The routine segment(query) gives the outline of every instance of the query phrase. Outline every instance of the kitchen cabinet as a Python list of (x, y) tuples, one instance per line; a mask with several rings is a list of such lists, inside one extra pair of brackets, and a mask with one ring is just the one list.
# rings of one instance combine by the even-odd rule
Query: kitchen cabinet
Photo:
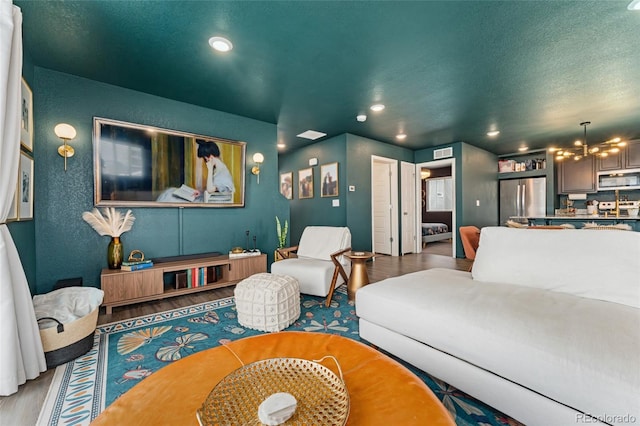
[(594, 193), (597, 191), (596, 180), (595, 157), (590, 155), (577, 161), (570, 159), (561, 160), (557, 162), (558, 180), (558, 194), (583, 193)]
[(625, 168), (630, 169), (640, 168), (640, 140), (633, 140), (635, 141), (630, 141), (626, 147), (625, 152)]
[(606, 157), (598, 157), (597, 164), (598, 171), (608, 171), (640, 168), (640, 140), (635, 140), (633, 141), (629, 141), (625, 147), (617, 154), (612, 154)]

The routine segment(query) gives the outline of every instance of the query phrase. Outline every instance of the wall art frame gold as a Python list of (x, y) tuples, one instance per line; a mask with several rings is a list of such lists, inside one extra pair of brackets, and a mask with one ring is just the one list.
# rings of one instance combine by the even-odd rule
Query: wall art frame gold
[(298, 194), (300, 199), (309, 199), (314, 197), (314, 192), (313, 169), (311, 168), (304, 169), (300, 169), (298, 172), (298, 184), (299, 190)]
[(22, 79), (21, 86), (21, 125), (20, 140), (21, 144), (27, 151), (32, 152), (33, 150), (33, 134), (34, 130), (33, 115), (33, 94), (31, 89), (23, 77)]
[(293, 199), (293, 172), (286, 172), (280, 174), (280, 192), (285, 198), (289, 200)]
[(330, 163), (329, 164), (321, 165), (320, 171), (321, 187), (321, 197), (335, 197), (339, 195), (339, 187), (338, 166), (338, 162)]

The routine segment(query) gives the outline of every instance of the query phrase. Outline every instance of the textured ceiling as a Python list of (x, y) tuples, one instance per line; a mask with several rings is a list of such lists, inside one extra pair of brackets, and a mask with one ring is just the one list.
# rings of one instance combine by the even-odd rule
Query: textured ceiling
[[(106, 83), (277, 124), (279, 140), (290, 150), (311, 143), (295, 136), (309, 128), (327, 133), (327, 138), (347, 132), (414, 149), (463, 141), (499, 154), (514, 152), (524, 143), (532, 149), (570, 143), (582, 134), (581, 121), (591, 120), (588, 137), (593, 142), (617, 135), (627, 138), (640, 138), (640, 11), (627, 11), (628, 1), (528, 1), (320, 2), (104, 1), (14, 1), (23, 11), (24, 46), (36, 65)], [(235, 48), (227, 54), (214, 53), (206, 41), (216, 34), (231, 39)], [(387, 105), (382, 113), (373, 113), (367, 108), (378, 101)], [(403, 130), (408, 136), (404, 142), (395, 141), (395, 135)], [(360, 112), (370, 117), (364, 124), (354, 120)], [(494, 139), (485, 134), (494, 127), (502, 132)]]

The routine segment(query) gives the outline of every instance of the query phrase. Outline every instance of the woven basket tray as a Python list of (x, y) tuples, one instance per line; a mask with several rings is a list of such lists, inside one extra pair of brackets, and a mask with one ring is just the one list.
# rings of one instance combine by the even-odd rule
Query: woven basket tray
[(295, 414), (283, 424), (288, 425), (345, 425), (349, 412), (349, 396), (343, 380), (327, 368), (317, 362), (295, 358), (272, 358), (248, 364), (229, 374), (215, 386), (197, 413), (198, 420), (202, 426), (225, 425), (262, 425), (257, 416), (259, 405), (273, 393), (288, 392), (297, 399), (297, 408)]

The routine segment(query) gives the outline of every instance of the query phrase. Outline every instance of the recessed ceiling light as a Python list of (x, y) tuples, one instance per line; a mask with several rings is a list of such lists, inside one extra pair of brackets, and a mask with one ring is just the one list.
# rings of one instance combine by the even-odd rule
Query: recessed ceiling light
[(357, 115), (356, 120), (359, 122), (365, 122), (367, 120), (367, 116), (364, 114), (359, 114), (361, 115)]
[(377, 112), (381, 111), (385, 109), (385, 105), (381, 104), (375, 104), (370, 107), (370, 109), (373, 111)]
[(212, 48), (220, 52), (227, 52), (231, 50), (232, 50), (233, 46), (231, 42), (227, 39), (222, 37), (215, 36), (217, 37), (212, 37), (209, 39), (209, 43)]
[(312, 130), (308, 130), (304, 132), (297, 135), (297, 137), (299, 137), (311, 140), (315, 140), (324, 136), (326, 136), (326, 133), (324, 133)]
[(526, 146), (522, 146), (518, 148), (518, 151), (527, 151), (528, 149), (528, 147)]
[(627, 9), (630, 10), (635, 11), (639, 11), (640, 9), (640, 0), (634, 0), (628, 5)]
[(493, 137), (498, 135), (501, 132), (497, 130), (494, 130), (492, 131), (487, 132), (487, 136)]
[(406, 139), (407, 135), (402, 133), (396, 135), (396, 139), (401, 140), (402, 140)]

